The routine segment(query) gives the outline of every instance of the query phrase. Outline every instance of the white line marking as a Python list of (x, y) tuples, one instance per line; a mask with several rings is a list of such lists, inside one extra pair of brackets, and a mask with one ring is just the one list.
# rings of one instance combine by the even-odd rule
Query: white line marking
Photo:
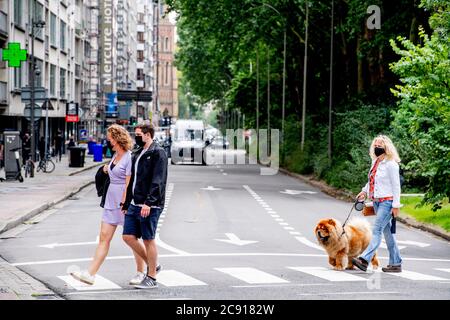
[(281, 223), (279, 223), (279, 225), (284, 226), (288, 226), (289, 224), (290, 223), (283, 222)]
[(450, 268), (435, 268), (435, 270), (446, 272), (450, 273)]
[(214, 268), (219, 271), (230, 275), (231, 276), (250, 284), (276, 283), (288, 283), (289, 281), (280, 278), (259, 270), (254, 268), (248, 268), (242, 267), (244, 268)]
[(290, 232), (290, 234), (295, 235), (301, 235), (301, 233), (299, 232), (293, 231), (295, 232)]
[(430, 246), (430, 244), (421, 242), (413, 241), (409, 241), (397, 240), (396, 242), (400, 244), (410, 245), (417, 246), (422, 248)]
[(281, 216), (277, 215), (273, 215), (275, 214), (271, 215), (271, 217), (278, 218)]
[(249, 285), (233, 286), (230, 287), (234, 288), (255, 288), (274, 287), (280, 287), (299, 286), (332, 286), (335, 284), (327, 283), (307, 284), (287, 283), (289, 284), (278, 284), (258, 285)]
[(259, 241), (243, 240), (242, 240), (233, 233), (225, 233), (225, 236), (229, 239), (213, 239), (215, 240), (228, 243), (233, 244), (240, 246), (241, 246), (258, 242)]
[(334, 282), (349, 281), (367, 281), (367, 279), (347, 273), (340, 271), (336, 271), (327, 269), (323, 267), (287, 267), (290, 269), (298, 271), (312, 275), (326, 280)]
[(58, 276), (58, 279), (59, 278), (65, 282), (71, 287), (76, 290), (81, 291), (104, 290), (117, 289), (121, 289), (121, 287), (109, 280), (97, 274), (95, 278), (95, 282), (93, 285), (89, 285), (81, 282), (75, 279), (71, 276), (70, 275), (64, 276)]
[(318, 250), (325, 251), (322, 247), (308, 240), (307, 238), (303, 237), (295, 237), (298, 241), (310, 247)]
[(169, 287), (178, 286), (196, 286), (207, 285), (207, 284), (201, 281), (183, 273), (173, 270), (163, 270), (158, 274), (157, 279), (157, 281), (165, 286)]
[(406, 270), (402, 270), (402, 272), (400, 273), (387, 273), (390, 275), (399, 277), (411, 280), (422, 281), (446, 281), (450, 279), (448, 279), (442, 278), (425, 274), (420, 273)]
[(276, 218), (275, 221), (282, 222), (285, 220), (281, 218)]
[(182, 255), (188, 255), (189, 253), (185, 251), (181, 250), (178, 249), (169, 245), (162, 241), (158, 233), (157, 235), (156, 233), (156, 244), (160, 247), (177, 254)]
[[(387, 249), (387, 247), (386, 243), (383, 242), (380, 244), (380, 248)], [(405, 246), (397, 246), (399, 250), (401, 250), (407, 247)]]
[[(182, 258), (189, 257), (187, 258), (202, 257), (235, 257), (244, 256), (279, 257), (305, 257), (326, 258), (329, 256), (325, 254), (310, 254), (288, 253), (213, 253), (191, 254), (187, 253), (185, 254), (163, 254), (158, 256), (161, 258)], [(11, 263), (12, 266), (46, 265), (49, 264), (65, 264), (77, 262), (88, 262), (92, 260), (92, 256), (88, 258), (69, 259), (36, 261), (26, 262), (21, 262)], [(450, 262), (450, 259), (419, 258), (413, 257), (401, 257), (405, 261), (415, 261), (438, 262)], [(110, 256), (106, 257), (106, 260), (117, 260), (134, 259), (134, 255), (128, 256)], [(378, 259), (389, 260), (389, 257), (379, 256)]]
[(285, 230), (296, 230), (292, 227), (284, 227)]
[(326, 295), (350, 295), (367, 294), (371, 295), (376, 294), (399, 294), (399, 292), (394, 292), (384, 291), (386, 292), (377, 291), (373, 290), (375, 291), (359, 292), (336, 292), (316, 293), (311, 293), (297, 294), (300, 296), (307, 296)]

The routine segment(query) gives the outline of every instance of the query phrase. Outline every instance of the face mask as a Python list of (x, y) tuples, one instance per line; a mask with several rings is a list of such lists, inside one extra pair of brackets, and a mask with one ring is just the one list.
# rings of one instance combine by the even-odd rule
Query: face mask
[(374, 152), (377, 157), (385, 153), (385, 149), (384, 148), (376, 147), (375, 146)]
[(145, 144), (144, 140), (143, 142), (143, 137), (141, 136), (136, 136), (135, 139), (136, 144), (140, 147), (143, 147)]

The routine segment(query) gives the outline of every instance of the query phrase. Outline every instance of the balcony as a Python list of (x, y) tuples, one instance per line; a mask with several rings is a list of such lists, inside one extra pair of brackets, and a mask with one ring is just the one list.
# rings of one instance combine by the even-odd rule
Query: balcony
[(7, 14), (1, 11), (0, 12), (0, 38), (5, 39), (5, 41), (8, 37), (8, 24), (7, 22), (8, 18)]
[(5, 82), (0, 82), (0, 106), (7, 106), (8, 104), (7, 87), (7, 83)]

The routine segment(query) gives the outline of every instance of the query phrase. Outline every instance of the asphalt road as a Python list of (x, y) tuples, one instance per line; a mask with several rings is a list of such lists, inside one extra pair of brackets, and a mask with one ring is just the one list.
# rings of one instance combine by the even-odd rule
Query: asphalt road
[[(94, 187), (86, 188), (76, 196), (43, 213), (32, 225), (21, 225), (10, 238), (0, 240), (0, 256), (42, 282), (67, 299), (305, 299), (450, 299), (450, 243), (423, 232), (397, 224), (397, 237), (400, 241), (404, 272), (396, 275), (377, 272), (333, 271), (328, 264), (327, 254), (317, 246), (313, 231), (315, 225), (320, 218), (331, 217), (344, 221), (351, 205), (334, 199), (295, 179), (282, 174), (267, 176), (260, 175), (260, 167), (255, 165), (170, 165), (169, 172), (167, 202), (160, 222), (158, 244), (163, 271), (158, 276), (159, 288), (145, 291), (132, 288), (128, 282), (135, 272), (133, 256), (121, 239), (119, 227), (112, 244), (109, 256), (100, 270), (95, 286), (82, 285), (71, 281), (66, 273), (73, 268), (86, 268), (93, 254), (100, 224), (101, 211)], [(381, 247), (379, 254), (382, 266), (387, 264), (387, 250)]]

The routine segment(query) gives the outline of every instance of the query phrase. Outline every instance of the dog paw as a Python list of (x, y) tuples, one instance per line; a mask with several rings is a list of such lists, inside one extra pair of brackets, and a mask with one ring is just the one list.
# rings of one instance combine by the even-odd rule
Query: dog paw
[(333, 270), (338, 271), (342, 271), (345, 269), (341, 266), (335, 266), (333, 269)]

